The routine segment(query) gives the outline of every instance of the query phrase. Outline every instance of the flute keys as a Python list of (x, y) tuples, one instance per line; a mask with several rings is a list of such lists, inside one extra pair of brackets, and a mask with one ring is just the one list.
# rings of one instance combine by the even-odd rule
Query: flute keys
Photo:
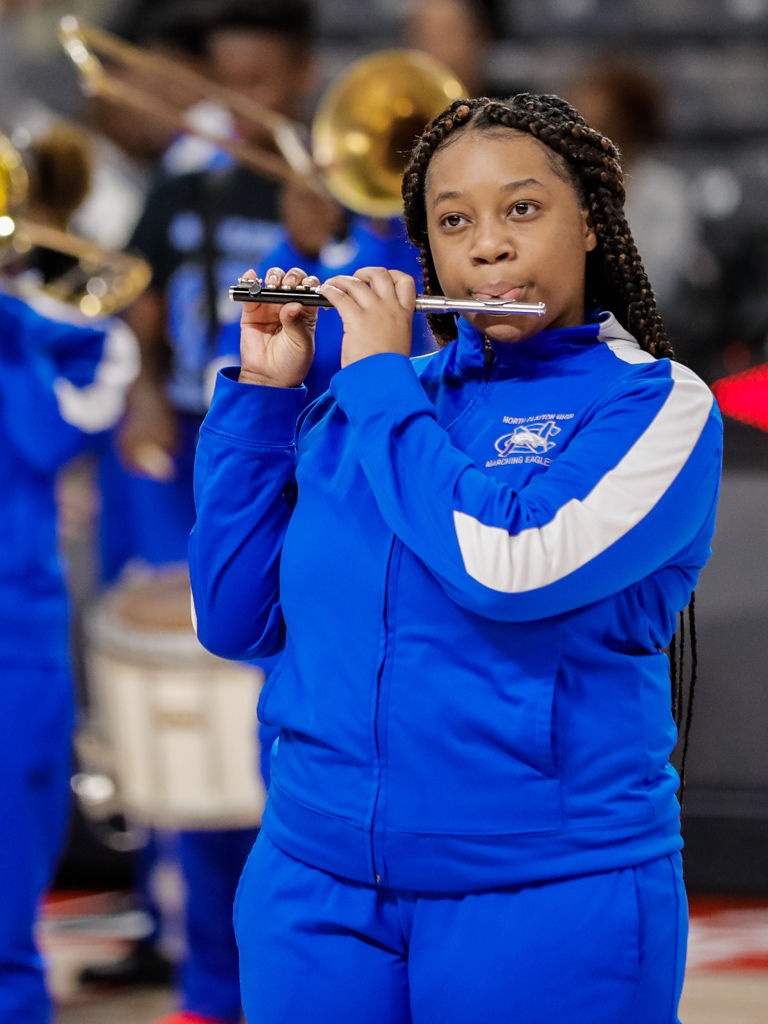
[[(295, 293), (293, 292), (311, 293), (316, 290), (310, 286), (302, 285), (291, 286), (283, 283), (279, 285), (266, 284), (262, 284), (261, 291)], [(247, 284), (247, 281), (242, 282)]]

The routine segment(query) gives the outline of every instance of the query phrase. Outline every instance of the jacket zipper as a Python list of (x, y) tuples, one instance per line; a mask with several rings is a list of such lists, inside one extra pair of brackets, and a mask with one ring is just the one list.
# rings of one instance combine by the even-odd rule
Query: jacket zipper
[[(383, 613), (383, 620), (385, 633), (383, 654), (376, 678), (376, 694), (373, 729), (373, 738), (376, 769), (376, 786), (371, 813), (370, 836), (369, 834), (371, 866), (376, 886), (381, 883), (381, 873), (378, 869), (375, 844), (375, 831), (376, 817), (381, 789), (381, 751), (379, 739), (379, 715), (383, 674), (386, 670), (390, 636), (389, 624), (391, 575), (395, 549), (398, 539), (393, 535), (388, 555), (385, 582), (385, 593)], [(489, 339), (484, 336), (483, 342), (486, 384), (490, 378), (495, 360), (495, 353)]]
[(373, 877), (377, 886), (381, 881), (381, 875), (377, 863), (375, 843), (375, 833), (376, 817), (381, 787), (381, 751), (379, 739), (379, 719), (382, 679), (387, 666), (387, 655), (389, 647), (390, 631), (389, 627), (390, 591), (391, 572), (395, 547), (398, 539), (393, 535), (388, 554), (385, 578), (384, 605), (382, 615), (384, 631), (384, 639), (383, 652), (376, 679), (376, 695), (374, 711), (373, 734), (374, 751), (376, 768), (376, 786), (371, 813), (370, 840), (370, 852)]
[(486, 381), (490, 380), (491, 369), (495, 359), (495, 353), (491, 341), (487, 336), (483, 336), (484, 363), (486, 371)]

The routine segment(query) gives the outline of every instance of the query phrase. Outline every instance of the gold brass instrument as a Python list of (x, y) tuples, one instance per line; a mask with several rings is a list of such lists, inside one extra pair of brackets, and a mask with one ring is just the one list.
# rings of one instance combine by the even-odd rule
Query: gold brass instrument
[(20, 154), (5, 135), (0, 134), (0, 244), (5, 244), (14, 235), (16, 228), (16, 216), (26, 200), (28, 188), (28, 177)]
[[(315, 178), (316, 169), (302, 137), (303, 129), (297, 123), (230, 90), (198, 74), (177, 61), (153, 54), (125, 42), (106, 31), (84, 23), (72, 15), (61, 18), (59, 36), (64, 50), (78, 70), (83, 91), (88, 95), (98, 95), (133, 109), (178, 131), (199, 137), (219, 147), (247, 166), (271, 179), (296, 183), (324, 195), (325, 191)], [(271, 152), (251, 144), (190, 125), (185, 119), (186, 109), (144, 88), (116, 79), (99, 59), (99, 54), (144, 74), (149, 82), (153, 78), (175, 86), (184, 85), (189, 95), (216, 101), (232, 113), (266, 129), (274, 142), (277, 152)]]
[[(501, 299), (476, 300), (472, 299), (453, 299), (442, 296), (426, 295), (416, 295), (416, 310), (430, 312), (481, 312), (502, 315), (513, 314), (543, 316), (546, 312), (546, 305), (541, 302), (528, 303)], [(293, 289), (282, 286), (265, 286), (261, 279), (242, 278), (228, 291), (233, 301), (283, 304), (294, 302), (311, 307), (332, 308), (330, 301), (317, 291), (317, 287), (301, 286)]]
[(454, 101), (466, 95), (464, 87), (452, 72), (429, 55), (418, 50), (389, 50), (363, 58), (355, 63), (331, 85), (321, 100), (312, 125), (313, 158), (323, 174), (329, 190), (347, 208), (374, 217), (392, 217), (402, 211), (401, 184), (403, 172), (414, 141), (430, 120)]
[(54, 281), (40, 286), (36, 289), (64, 303), (75, 306), (89, 319), (111, 315), (126, 307), (148, 286), (151, 274), (148, 264), (140, 258), (126, 254), (106, 252), (95, 243), (48, 225), (28, 220), (22, 216), (27, 199), (29, 183), (21, 155), (6, 136), (0, 134), (0, 265), (39, 247), (52, 250), (71, 257), (76, 261), (72, 268)]
[[(359, 59), (329, 87), (320, 103), (311, 128), (311, 150), (305, 142), (303, 126), (208, 80), (175, 61), (147, 53), (69, 15), (60, 22), (60, 37), (65, 50), (78, 68), (85, 89), (131, 107), (182, 131), (210, 141), (268, 178), (297, 184), (319, 194), (335, 196), (344, 207), (371, 217), (392, 217), (402, 212), (401, 177), (413, 141), (432, 117), (467, 92), (454, 74), (428, 54), (413, 50), (390, 50)], [(214, 100), (234, 114), (268, 130), (276, 152), (200, 130), (184, 121), (185, 111), (128, 83), (114, 81), (97, 56), (98, 52), (148, 75), (187, 86), (199, 96)]]

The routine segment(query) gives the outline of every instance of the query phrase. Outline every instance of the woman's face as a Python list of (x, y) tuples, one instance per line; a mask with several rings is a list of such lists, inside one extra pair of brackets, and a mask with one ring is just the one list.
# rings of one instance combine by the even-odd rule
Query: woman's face
[(581, 209), (572, 185), (556, 173), (558, 157), (530, 135), (502, 129), (468, 130), (433, 155), (426, 180), (426, 202), (429, 242), (443, 295), (453, 298), (491, 298), (546, 303), (547, 311), (543, 317), (478, 313), (465, 314), (468, 321), (492, 340), (515, 342), (545, 329), (577, 325), (584, 322), (585, 255), (598, 244), (586, 212)]

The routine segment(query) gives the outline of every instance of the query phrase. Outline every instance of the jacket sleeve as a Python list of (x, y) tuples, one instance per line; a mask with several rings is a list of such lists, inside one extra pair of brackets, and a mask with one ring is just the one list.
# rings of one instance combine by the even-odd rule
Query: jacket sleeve
[(204, 646), (221, 657), (243, 660), (276, 654), (283, 646), (285, 629), (279, 602), (279, 558), (291, 511), (296, 459), (295, 435), (297, 418), (305, 402), (305, 388), (274, 388), (238, 383), (236, 368), (219, 373), (211, 405), (202, 426), (196, 455), (194, 479), (196, 522), (190, 537), (189, 555), (194, 614), (199, 639)]
[(138, 370), (138, 349), (132, 332), (118, 319), (95, 328), (74, 325), (45, 318), (23, 303), (5, 298), (3, 305), (3, 412), (10, 441), (30, 464), (45, 472), (54, 469), (88, 446), (95, 437), (114, 426), (124, 411), (127, 391)]
[(666, 361), (637, 367), (600, 400), (585, 423), (553, 464), (518, 491), (477, 468), (468, 455), (453, 445), (407, 358), (385, 353), (362, 360), (335, 374), (331, 387), (352, 428), (358, 458), (382, 514), (391, 529), (424, 564), (456, 602), (487, 617), (502, 620), (530, 620), (571, 610), (615, 593), (677, 559), (701, 569), (708, 556), (720, 475), (722, 426), (710, 390), (686, 368)]

